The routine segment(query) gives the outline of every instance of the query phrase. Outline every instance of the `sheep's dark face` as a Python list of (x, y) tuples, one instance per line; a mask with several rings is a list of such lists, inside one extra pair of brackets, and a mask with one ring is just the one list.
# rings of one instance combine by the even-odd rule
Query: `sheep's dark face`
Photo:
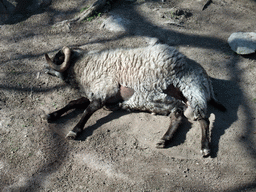
[(64, 62), (65, 56), (62, 50), (61, 50), (54, 56), (53, 61), (53, 63), (57, 64), (55, 65), (60, 65)]
[(63, 75), (69, 67), (71, 62), (71, 58), (72, 50), (69, 48), (65, 46), (61, 49), (63, 50), (58, 51), (53, 58), (52, 60), (46, 52), (45, 57), (45, 58), (47, 62), (48, 66), (46, 68), (46, 73), (48, 73), (61, 78), (62, 79), (64, 79)]
[[(65, 55), (63, 51), (64, 50), (59, 50), (61, 51), (58, 51), (52, 59), (51, 62), (55, 65), (59, 67), (61, 66), (59, 65), (62, 65), (65, 60)], [(61, 78), (63, 80), (65, 80), (64, 70), (63, 72), (58, 72), (60, 71), (56, 70), (53, 68), (52, 67), (48, 61), (48, 64), (45, 69), (45, 72), (51, 75)]]

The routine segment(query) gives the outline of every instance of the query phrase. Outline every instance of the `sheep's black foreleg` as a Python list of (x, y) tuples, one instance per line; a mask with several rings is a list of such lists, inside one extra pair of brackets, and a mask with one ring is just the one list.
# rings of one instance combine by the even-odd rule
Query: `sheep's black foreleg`
[(47, 121), (50, 122), (57, 120), (58, 118), (66, 112), (72, 109), (86, 109), (86, 108), (90, 103), (90, 102), (87, 98), (83, 97), (82, 98), (75, 100), (69, 102), (68, 105), (67, 105), (61, 109), (58, 110), (54, 112), (47, 115)]
[(210, 155), (209, 138), (209, 120), (205, 118), (204, 119), (200, 119), (197, 121), (199, 121), (202, 132), (201, 148), (201, 152), (204, 158), (205, 157), (206, 157)]
[(67, 139), (74, 139), (76, 138), (78, 134), (82, 132), (85, 125), (88, 120), (94, 112), (101, 108), (102, 108), (103, 105), (101, 101), (96, 100), (96, 101), (91, 102), (88, 107), (87, 107), (83, 113), (81, 118), (77, 125), (74, 127), (72, 131), (69, 131), (69, 132), (66, 136)]
[(157, 148), (164, 148), (166, 145), (172, 138), (174, 134), (178, 128), (182, 121), (182, 116), (181, 112), (176, 112), (171, 114), (170, 113), (170, 118), (171, 120), (170, 125), (167, 131), (162, 138), (156, 145)]

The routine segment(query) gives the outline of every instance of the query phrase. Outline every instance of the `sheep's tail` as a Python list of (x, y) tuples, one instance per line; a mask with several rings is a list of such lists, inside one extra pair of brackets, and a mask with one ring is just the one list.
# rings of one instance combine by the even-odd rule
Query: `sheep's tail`
[(215, 107), (219, 110), (223, 112), (225, 112), (227, 110), (225, 106), (219, 102), (215, 96), (215, 95), (212, 84), (211, 80), (209, 78), (210, 84), (211, 99), (209, 100), (209, 104), (210, 104)]

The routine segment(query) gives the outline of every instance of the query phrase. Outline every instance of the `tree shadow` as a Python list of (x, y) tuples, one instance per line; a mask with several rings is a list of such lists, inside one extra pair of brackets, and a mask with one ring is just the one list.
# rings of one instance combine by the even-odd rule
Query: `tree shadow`
[[(22, 22), (26, 20), (32, 16), (36, 14), (41, 14), (45, 12), (50, 12), (53, 14), (53, 18), (54, 17), (61, 12), (55, 10), (50, 7), (52, 0), (12, 0), (14, 1), (1, 0), (0, 3), (0, 19), (2, 15), (2, 20), (0, 24), (16, 24), (20, 22)], [(76, 8), (73, 9), (70, 9), (67, 11), (61, 13), (69, 16), (74, 14), (78, 12)], [(79, 4), (78, 7), (79, 7), (83, 5)], [(83, 2), (82, 2), (80, 3), (85, 3)], [(53, 24), (52, 21), (51, 24)]]
[[(233, 55), (230, 60), (221, 65), (226, 67), (229, 76), (229, 80), (220, 80), (214, 79), (213, 84), (217, 97), (227, 108), (227, 112), (223, 113), (211, 107), (209, 111), (213, 111), (215, 115), (215, 122), (211, 133), (212, 155), (213, 158), (217, 157), (220, 146), (220, 139), (234, 122), (238, 120), (238, 108), (242, 105), (247, 110), (246, 119), (246, 123), (243, 128), (244, 130), (244, 138), (242, 144), (247, 151), (251, 158), (255, 159), (256, 148), (253, 143), (253, 126), (250, 122), (254, 118), (252, 109), (248, 103), (248, 99), (240, 87), (239, 83), (242, 79), (241, 75), (239, 72), (239, 63), (241, 55)], [(114, 39), (120, 39), (135, 36), (140, 36), (158, 38), (160, 42), (175, 46), (184, 46), (197, 47), (216, 51), (220, 53), (225, 53), (230, 52), (230, 48), (227, 42), (221, 39), (202, 35), (188, 34), (177, 31), (175, 29), (166, 28), (152, 24), (136, 11), (136, 10), (131, 3), (125, 8), (130, 11), (121, 11), (121, 8), (112, 10), (111, 13), (125, 19), (131, 22), (125, 27), (127, 32), (117, 35)], [(182, 134), (176, 138), (168, 147), (177, 145), (185, 141), (185, 133), (189, 130), (186, 128), (178, 134)], [(102, 38), (88, 43), (94, 43), (108, 41), (112, 41), (113, 39), (106, 39)], [(254, 55), (244, 56), (242, 57), (255, 60), (255, 53)], [(118, 8), (119, 4), (115, 7)]]
[(49, 5), (39, 4), (41, 5), (39, 5), (32, 0), (25, 0), (27, 1), (21, 0), (17, 0), (10, 2), (6, 0), (1, 0), (2, 6), (2, 10), (0, 11), (4, 14), (5, 14), (6, 19), (4, 19), (2, 24), (13, 24), (21, 22), (27, 19), (34, 14), (39, 14), (43, 12), (44, 12), (44, 8)]
[[(238, 120), (238, 108), (242, 105), (247, 110), (246, 117), (247, 122), (242, 129), (244, 129), (244, 138), (247, 138), (242, 142), (243, 147), (247, 150), (251, 157), (255, 159), (255, 152), (256, 148), (253, 144), (252, 136), (253, 134), (253, 127), (249, 122), (254, 118), (252, 109), (248, 103), (247, 98), (240, 87), (238, 82), (242, 79), (238, 69), (238, 65), (240, 60), (240, 55), (234, 55), (226, 65), (230, 79), (228, 80), (213, 79), (213, 86), (221, 103), (227, 108), (227, 112), (223, 113), (212, 107), (209, 107), (209, 112), (213, 112), (215, 115), (215, 121), (214, 126), (211, 132), (211, 140), (212, 156), (213, 158), (217, 157), (219, 151), (221, 138), (234, 122)], [(126, 33), (121, 34), (111, 39), (104, 38), (89, 42), (88, 44), (111, 41), (128, 37), (139, 36), (158, 38), (162, 42), (174, 46), (186, 46), (204, 48), (210, 50), (214, 50), (220, 53), (222, 53), (230, 49), (226, 41), (218, 38), (200, 35), (182, 33), (177, 30), (154, 25), (137, 12), (133, 5), (129, 3), (120, 3), (120, 1), (112, 11), (112, 13), (117, 15), (130, 21), (129, 26), (126, 26)], [(92, 134), (94, 130), (98, 128), (105, 123), (118, 118), (127, 113), (119, 112), (115, 112), (98, 120), (97, 123), (91, 126), (87, 127), (83, 134), (79, 138), (79, 140), (83, 141)], [(185, 141), (186, 135), (191, 126), (189, 122), (185, 122), (175, 135), (173, 140), (167, 147), (177, 146)], [(126, 11), (124, 11), (118, 5), (126, 5)], [(255, 185), (248, 184), (250, 188), (255, 188)], [(251, 58), (255, 60), (255, 57)]]
[[(207, 36), (191, 34), (187, 34), (179, 32), (177, 27), (177, 31), (173, 28), (156, 25), (147, 20), (146, 18), (137, 11), (135, 5), (128, 2), (116, 2), (114, 7), (111, 11), (111, 15), (116, 16), (123, 18), (126, 22), (121, 26), (125, 28), (125, 32), (122, 33), (115, 36), (114, 39), (119, 39), (135, 36), (139, 36), (157, 38), (160, 42), (174, 46), (185, 46), (189, 45), (191, 47), (198, 47), (203, 48), (220, 51), (221, 52), (225, 49), (229, 48), (227, 42), (217, 38)], [(90, 41), (88, 44), (103, 42), (112, 41), (113, 39), (106, 38), (102, 38), (95, 41)], [(122, 9), (125, 4), (125, 11)]]
[(225, 190), (227, 192), (236, 192), (247, 191), (251, 191), (251, 192), (255, 191), (256, 187), (256, 180), (253, 182), (251, 182), (245, 185), (239, 186), (240, 187), (235, 187), (231, 189)]
[(48, 135), (51, 135), (50, 140), (51, 138), (50, 146), (46, 149), (44, 149), (47, 156), (47, 161), (46, 161), (36, 169), (31, 177), (26, 178), (25, 183), (20, 186), (14, 185), (10, 185), (7, 187), (5, 187), (3, 191), (21, 191), (19, 192), (26, 191), (40, 191), (44, 189), (43, 185), (42, 184), (48, 176), (52, 174), (58, 170), (68, 156), (68, 146), (69, 146), (68, 142), (67, 142), (57, 135), (50, 129), (48, 129)]
[[(213, 158), (217, 156), (220, 146), (220, 138), (230, 126), (233, 123), (238, 119), (237, 112), (238, 112), (238, 108), (241, 104), (247, 111), (246, 117), (247, 123), (243, 126), (245, 139), (243, 143), (244, 147), (253, 158), (255, 158), (256, 148), (253, 144), (252, 136), (253, 134), (253, 125), (250, 124), (250, 120), (254, 118), (252, 110), (245, 95), (242, 91), (238, 83), (241, 79), (241, 74), (239, 74), (238, 69), (239, 56), (234, 56), (227, 66), (230, 76), (230, 80), (221, 80), (213, 79), (213, 85), (216, 90), (217, 96), (221, 103), (223, 103), (227, 108), (227, 112), (223, 114), (210, 106), (209, 111), (213, 111), (216, 115), (216, 119), (211, 133), (212, 153)], [(221, 52), (227, 49), (229, 49), (226, 42), (220, 39), (212, 37), (177, 32), (172, 29), (168, 29), (154, 25), (148, 21), (136, 11), (132, 4), (129, 4), (129, 12), (127, 15), (127, 11), (122, 12), (122, 10), (114, 9), (113, 12), (129, 20), (132, 27), (127, 28), (127, 33), (118, 36), (112, 39), (103, 39), (89, 42), (92, 43), (111, 41), (114, 39), (121, 39), (128, 36), (136, 36), (136, 35), (148, 37), (156, 37), (162, 42), (171, 45), (198, 47)], [(94, 130), (106, 123), (129, 113), (124, 111), (120, 111), (118, 112), (114, 112), (98, 120), (97, 123), (86, 128), (82, 134), (77, 139), (83, 141), (91, 135), (92, 135)], [(185, 141), (186, 134), (191, 127), (189, 123), (185, 122), (175, 135), (172, 143), (168, 147), (179, 145)], [(47, 175), (51, 174), (59, 168), (61, 163), (56, 157), (56, 162), (47, 162), (35, 172), (34, 176), (39, 176), (40, 173), (44, 173)], [(73, 118), (80, 114), (81, 110), (71, 114), (64, 115), (61, 121), (66, 122), (68, 118)], [(33, 188), (33, 182), (28, 182), (26, 186), (18, 189), (26, 191)], [(60, 153), (64, 153), (68, 150), (60, 146), (57, 139), (53, 147), (59, 147), (60, 151), (64, 150)], [(3, 89), (16, 89), (12, 87), (0, 87)], [(255, 184), (250, 184), (250, 189), (255, 188)], [(245, 187), (235, 189), (235, 190), (246, 189)], [(46, 176), (44, 176), (38, 185), (43, 181)], [(54, 149), (48, 154), (54, 153)], [(46, 171), (50, 167), (54, 168)], [(27, 91), (21, 89), (18, 91)], [(116, 7), (118, 9), (118, 3)]]
[(23, 88), (14, 86), (0, 85), (0, 89), (5, 90), (20, 92), (31, 92), (40, 93), (44, 92), (44, 93), (53, 91), (60, 88), (64, 88), (68, 86), (66, 85), (58, 85), (51, 87), (46, 88), (30, 87), (25, 87)]

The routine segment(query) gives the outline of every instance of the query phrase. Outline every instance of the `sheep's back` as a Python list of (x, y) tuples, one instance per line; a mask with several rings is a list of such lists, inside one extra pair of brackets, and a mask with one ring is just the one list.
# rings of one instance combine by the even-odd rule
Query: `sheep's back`
[(124, 86), (130, 87), (137, 91), (152, 91), (156, 89), (159, 90), (165, 90), (171, 82), (171, 78), (175, 72), (173, 70), (175, 66), (180, 64), (177, 61), (183, 56), (179, 54), (176, 49), (166, 45), (156, 45), (154, 46), (150, 46), (145, 48), (141, 48), (130, 50), (125, 51), (120, 53), (119, 59), (115, 61), (116, 68), (118, 72), (118, 78), (120, 83)]

